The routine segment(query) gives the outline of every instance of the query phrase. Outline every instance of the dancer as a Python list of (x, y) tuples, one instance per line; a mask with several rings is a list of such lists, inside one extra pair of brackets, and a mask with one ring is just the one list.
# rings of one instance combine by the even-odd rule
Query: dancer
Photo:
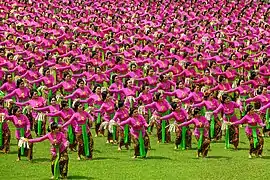
[(27, 142), (32, 143), (36, 143), (41, 142), (45, 140), (49, 140), (52, 147), (51, 150), (51, 156), (52, 154), (51, 161), (51, 169), (52, 175), (51, 179), (59, 179), (61, 174), (62, 179), (67, 179), (68, 167), (69, 158), (67, 152), (68, 142), (63, 132), (60, 131), (60, 129), (59, 125), (55, 122), (53, 122), (50, 126), (50, 132), (44, 136), (39, 138), (34, 139), (30, 139), (24, 138), (24, 141)]
[(128, 124), (131, 127), (130, 132), (132, 136), (132, 141), (134, 145), (134, 157), (132, 158), (136, 158), (139, 156), (145, 158), (147, 155), (148, 147), (150, 139), (149, 138), (145, 129), (149, 126), (148, 125), (142, 115), (138, 114), (138, 109), (135, 107), (134, 106), (131, 110), (130, 108), (129, 117), (127, 120), (123, 121), (118, 125), (123, 126), (124, 126)]
[(10, 152), (10, 141), (11, 135), (9, 127), (7, 122), (5, 118), (7, 115), (8, 117), (8, 113), (7, 109), (4, 108), (4, 101), (2, 100), (0, 100), (0, 150), (4, 153), (6, 154)]
[(248, 105), (246, 109), (247, 114), (240, 120), (232, 123), (233, 122), (229, 122), (229, 125), (234, 125), (245, 124), (245, 123), (249, 125), (246, 127), (245, 131), (250, 143), (249, 158), (252, 158), (252, 154), (254, 154), (257, 156), (262, 157), (263, 148), (264, 142), (264, 138), (263, 140), (262, 134), (259, 130), (259, 128), (266, 126), (265, 125), (262, 121), (260, 117), (252, 105)]
[(201, 109), (195, 108), (193, 112), (193, 118), (189, 121), (183, 123), (178, 126), (180, 128), (184, 126), (187, 126), (191, 124), (194, 124), (195, 127), (194, 134), (198, 142), (198, 145), (197, 158), (201, 156), (201, 154), (203, 158), (208, 156), (208, 151), (210, 144), (210, 140), (208, 132), (209, 132), (208, 127), (209, 129), (209, 124), (206, 118), (200, 114)]
[[(16, 128), (15, 134), (16, 138), (18, 141), (18, 143), (21, 138), (25, 138), (32, 139), (30, 128), (30, 122), (28, 118), (24, 115), (23, 115), (21, 110), (18, 106), (14, 106), (12, 109), (12, 114), (11, 116), (7, 115), (4, 119), (12, 121), (14, 125)], [(24, 144), (19, 143), (18, 152), (18, 157), (17, 161), (19, 161), (21, 160), (21, 156), (25, 155), (27, 156), (29, 161), (32, 161), (33, 155), (33, 144), (31, 143), (29, 143), (29, 145), (25, 147)]]
[(175, 149), (178, 149), (180, 144), (181, 144), (181, 149), (183, 150), (187, 148), (191, 148), (191, 136), (192, 134), (189, 128), (190, 127), (185, 127), (179, 128), (178, 124), (179, 125), (184, 122), (188, 119), (188, 115), (185, 109), (182, 108), (180, 103), (173, 102), (171, 105), (172, 109), (173, 112), (168, 115), (164, 116), (159, 119), (164, 120), (176, 119), (175, 120), (173, 125), (172, 123), (172, 128), (173, 128), (176, 134), (175, 145)]
[(86, 156), (84, 157), (88, 160), (92, 160), (93, 156), (93, 146), (94, 144), (92, 136), (90, 129), (90, 124), (89, 126), (90, 121), (93, 121), (93, 117), (88, 113), (86, 111), (85, 112), (83, 107), (79, 101), (75, 101), (74, 104), (73, 108), (75, 112), (72, 116), (62, 127), (63, 128), (65, 128), (69, 125), (73, 123), (73, 121), (76, 121), (77, 125), (75, 129), (76, 134), (76, 138), (78, 145), (78, 160), (81, 160), (81, 156)]
[[(238, 121), (237, 117), (235, 116), (234, 109), (236, 108), (240, 108), (240, 111), (242, 111), (242, 106), (238, 105), (237, 103), (233, 102), (227, 94), (222, 95), (222, 99), (221, 103), (216, 110), (213, 111), (213, 115), (217, 118), (217, 114), (220, 112), (222, 112), (223, 121), (226, 122), (234, 122)], [(237, 125), (234, 125), (227, 127), (226, 125), (225, 130), (225, 148), (228, 149), (230, 143), (234, 145), (235, 150), (237, 150), (239, 143), (239, 126)]]
[(163, 95), (159, 92), (157, 92), (154, 97), (154, 102), (145, 106), (145, 110), (147, 111), (150, 108), (154, 109), (155, 111), (153, 114), (153, 118), (157, 118), (156, 119), (154, 123), (156, 124), (157, 130), (158, 143), (160, 143), (162, 140), (162, 143), (166, 143), (165, 142), (169, 143), (171, 140), (169, 129), (168, 127), (169, 123), (167, 120), (160, 121), (157, 117), (161, 117), (167, 115), (169, 109), (170, 111), (171, 107), (167, 100), (163, 98)]
[[(118, 150), (120, 151), (122, 150), (122, 146), (125, 145), (126, 149), (128, 150), (130, 145), (131, 137), (129, 131), (129, 126), (127, 125), (123, 126), (120, 126), (118, 129), (120, 139), (119, 140)], [(129, 117), (129, 113), (128, 109), (124, 106), (124, 102), (122, 101), (118, 101), (116, 108), (116, 112), (113, 118), (115, 122), (116, 121), (119, 124), (123, 121), (127, 120)]]

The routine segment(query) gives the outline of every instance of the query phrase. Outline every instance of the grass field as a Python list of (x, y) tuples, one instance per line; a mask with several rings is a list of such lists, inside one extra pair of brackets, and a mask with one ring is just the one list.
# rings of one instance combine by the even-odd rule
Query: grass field
[[(242, 127), (240, 140), (241, 142), (238, 151), (224, 149), (224, 143), (212, 143), (208, 158), (204, 159), (195, 159), (197, 142), (193, 140), (193, 149), (184, 151), (180, 150), (174, 150), (174, 144), (157, 144), (157, 139), (155, 135), (151, 135), (151, 143), (152, 149), (149, 153), (147, 159), (132, 159), (133, 153), (133, 148), (119, 152), (116, 145), (105, 144), (105, 137), (100, 137), (94, 138), (94, 159), (91, 161), (84, 161), (86, 160), (77, 161), (76, 153), (70, 153), (70, 155), (68, 179), (111, 179), (115, 180), (128, 179), (205, 179), (269, 179), (270, 155), (270, 138), (265, 138), (264, 158), (258, 158), (248, 159), (248, 152), (249, 144)], [(33, 162), (28, 162), (24, 156), (20, 162), (16, 162), (17, 156), (16, 143), (13, 130), (12, 138), (11, 152), (7, 155), (0, 153), (0, 180), (43, 180), (51, 178), (50, 163), (50, 146), (48, 141), (34, 145), (34, 157)]]

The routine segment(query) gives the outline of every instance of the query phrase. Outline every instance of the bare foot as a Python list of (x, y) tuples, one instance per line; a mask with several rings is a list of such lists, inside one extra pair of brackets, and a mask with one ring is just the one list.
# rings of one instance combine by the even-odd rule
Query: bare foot
[(121, 151), (122, 150), (121, 147), (118, 147), (118, 151)]
[(81, 160), (81, 157), (78, 157), (77, 160)]

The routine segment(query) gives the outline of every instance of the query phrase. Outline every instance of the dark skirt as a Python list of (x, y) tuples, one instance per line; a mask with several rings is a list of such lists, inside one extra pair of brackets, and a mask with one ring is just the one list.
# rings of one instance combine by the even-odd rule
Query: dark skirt
[(93, 154), (93, 146), (94, 144), (92, 135), (90, 131), (88, 133), (89, 152), (89, 156), (87, 156), (85, 155), (84, 146), (83, 136), (82, 133), (80, 133), (76, 134), (76, 139), (78, 143), (78, 156), (82, 156), (81, 155), (88, 157), (86, 158), (92, 158)]
[(10, 151), (10, 144), (11, 134), (9, 129), (8, 129), (4, 131), (3, 129), (2, 134), (2, 139), (3, 137), (2, 142), (3, 145), (0, 147), (0, 151), (1, 150), (5, 153), (9, 153)]
[[(40, 134), (41, 136), (46, 134), (46, 122), (42, 121), (41, 124), (41, 133)], [(38, 120), (35, 120), (34, 123), (34, 130), (36, 134), (37, 138), (38, 136)]]
[[(200, 150), (199, 148), (197, 152), (198, 152), (198, 158), (201, 154), (202, 156), (203, 157), (207, 157), (209, 148), (210, 146), (210, 141), (211, 143), (210, 138), (204, 136), (203, 138), (203, 142)], [(199, 141), (199, 139), (200, 138), (196, 137), (197, 141)]]
[[(18, 147), (18, 157), (20, 160), (22, 155), (25, 156), (30, 160), (34, 159), (33, 158), (33, 143), (29, 143), (29, 148), (30, 149), (24, 148), (24, 154), (21, 154), (21, 147)], [(28, 137), (25, 138), (29, 139), (32, 139), (31, 133)]]
[(263, 150), (264, 140), (261, 134), (259, 134), (257, 135), (258, 141), (258, 143), (255, 149), (254, 147), (254, 143), (253, 136), (251, 135), (247, 135), (248, 138), (250, 143), (250, 147), (249, 154), (252, 155), (250, 154), (255, 154), (257, 156), (262, 155)]
[(113, 134), (114, 133), (112, 133), (108, 130), (107, 140), (110, 142), (114, 141), (118, 142), (119, 138), (119, 130), (116, 126), (115, 129), (116, 127), (115, 138), (114, 140)]
[[(134, 156), (140, 156), (140, 148), (139, 139), (132, 135), (131, 138), (132, 136), (132, 141), (134, 145)], [(147, 156), (147, 152), (149, 147), (150, 141), (150, 139), (147, 133), (145, 131), (145, 136), (143, 137), (144, 141), (145, 151)]]
[(233, 144), (235, 148), (237, 148), (239, 144), (239, 126), (232, 125), (230, 126), (229, 127), (229, 138), (230, 144)]
[[(165, 135), (165, 142), (167, 143), (171, 142), (171, 137), (169, 129), (169, 123), (168, 121), (164, 121), (166, 122)], [(161, 142), (162, 142), (162, 125), (160, 123), (156, 123), (157, 133), (158, 141)]]
[(123, 129), (119, 127), (118, 126), (119, 140), (119, 146), (120, 148), (125, 145), (126, 146), (130, 146), (131, 142), (131, 136), (129, 132), (128, 136), (128, 140), (126, 144), (125, 142), (124, 131), (124, 129)]
[(216, 140), (220, 140), (222, 137), (222, 131), (221, 126), (222, 128), (222, 123), (217, 119), (219, 118), (215, 118), (214, 134), (214, 139)]
[[(67, 177), (68, 169), (68, 165), (69, 159), (68, 155), (67, 150), (64, 150), (64, 151), (60, 153), (59, 165), (60, 171), (60, 175), (63, 177)], [(55, 163), (57, 156), (52, 156), (51, 159), (51, 169), (53, 176), (54, 174), (54, 169)]]
[[(181, 144), (182, 138), (182, 128), (176, 128), (176, 135), (175, 144), (177, 148), (179, 148), (177, 147)], [(189, 127), (185, 127), (187, 128), (186, 135), (186, 140), (185, 138), (186, 142), (186, 148), (191, 148), (191, 145), (192, 133)]]
[(66, 134), (67, 139), (69, 142), (69, 146), (70, 150), (75, 151), (77, 146), (77, 141), (75, 131), (73, 127), (72, 127), (73, 141), (74, 142), (71, 142), (68, 132), (69, 131), (65, 131), (65, 136)]

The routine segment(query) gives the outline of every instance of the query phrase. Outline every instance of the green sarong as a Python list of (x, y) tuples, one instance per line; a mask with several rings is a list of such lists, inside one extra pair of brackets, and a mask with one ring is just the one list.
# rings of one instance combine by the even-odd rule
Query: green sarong
[(198, 128), (200, 133), (200, 136), (198, 142), (198, 150), (201, 150), (203, 142), (204, 130), (204, 128)]
[(146, 155), (145, 147), (144, 142), (142, 131), (141, 129), (139, 132), (139, 140), (140, 154), (141, 157), (145, 157)]
[(186, 148), (186, 137), (187, 127), (182, 127), (182, 133), (181, 146), (182, 150), (185, 150)]
[[(96, 123), (99, 124), (101, 123), (101, 114), (100, 111), (97, 115), (97, 118)], [(98, 109), (100, 109), (101, 105), (95, 104), (94, 103), (94, 107)]]
[(80, 125), (82, 128), (83, 141), (84, 145), (84, 152), (86, 157), (88, 157), (90, 155), (89, 148), (89, 139), (87, 131), (87, 125), (86, 124), (88, 123)]
[[(25, 132), (24, 128), (18, 128), (16, 129), (20, 131), (20, 137), (24, 137), (25, 133)], [(21, 155), (24, 155), (24, 150), (25, 152), (23, 145), (21, 148)]]
[(60, 150), (59, 146), (53, 146), (56, 148), (57, 156), (54, 163), (54, 178), (56, 179), (60, 179), (60, 167), (59, 163), (60, 159)]
[(256, 149), (259, 142), (258, 141), (257, 130), (258, 126), (250, 126), (249, 124), (249, 126), (252, 130), (253, 144), (255, 149)]

